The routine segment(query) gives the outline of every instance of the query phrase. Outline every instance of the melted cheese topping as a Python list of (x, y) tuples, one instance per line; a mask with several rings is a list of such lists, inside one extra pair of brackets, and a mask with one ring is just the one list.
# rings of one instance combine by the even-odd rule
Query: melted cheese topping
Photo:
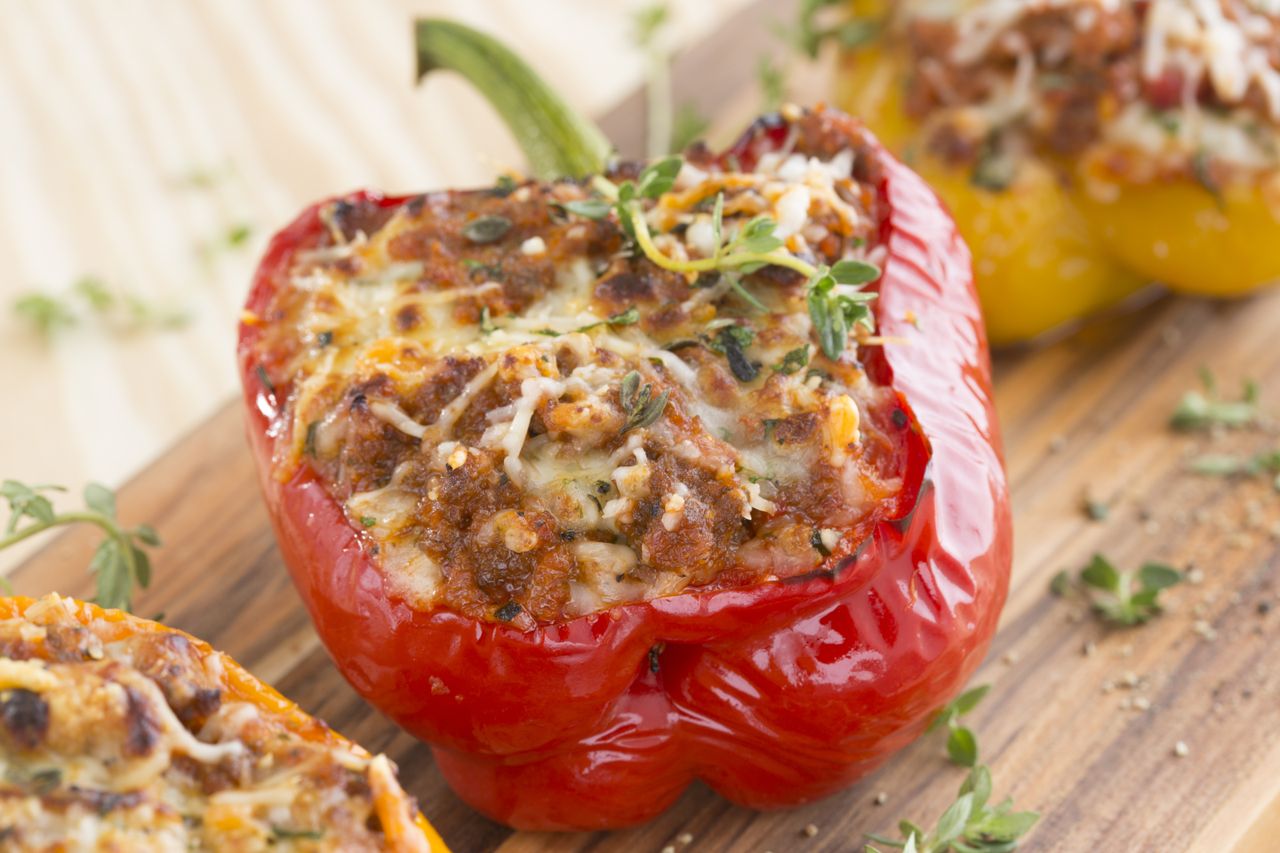
[[(246, 701), (226, 683), (229, 660), (182, 635), (127, 616), (124, 622), (73, 600), (51, 595), (22, 609), (14, 600), (0, 600), (6, 616), (0, 622), (0, 838), (22, 850), (426, 850), (421, 831), (405, 835), (401, 827), (416, 814), (385, 763), (308, 720), (303, 728), (278, 697), (268, 707)], [(408, 839), (391, 844), (387, 824)]]
[[(327, 222), (352, 221), (298, 256), (275, 297), (260, 352), (283, 399), (276, 462), (282, 479), (305, 463), (316, 469), (379, 556), (390, 592), (420, 609), (443, 606), (525, 627), (696, 586), (753, 581), (777, 575), (776, 566), (817, 567), (822, 551), (812, 544), (818, 528), (854, 530), (881, 514), (899, 487), (897, 440), (885, 435), (895, 397), (869, 381), (850, 350), (838, 363), (821, 356), (806, 305), (803, 278), (784, 271), (761, 269), (736, 280), (663, 271), (629, 247), (613, 215), (598, 221), (566, 213), (564, 206), (587, 197), (587, 187), (568, 182), (489, 192), (433, 194), (385, 211), (330, 209)], [(726, 171), (713, 162), (686, 163), (672, 191), (646, 204), (644, 215), (656, 245), (674, 260), (706, 258), (717, 252), (712, 202), (723, 194), (723, 240), (731, 240), (754, 216), (770, 216), (790, 252), (822, 264), (869, 254), (866, 243), (876, 232), (870, 190), (853, 179), (858, 144), (852, 128), (812, 114), (793, 127), (791, 142), (746, 171)], [(620, 389), (631, 374), (650, 401), (668, 401), (654, 416), (634, 424)], [(748, 553), (791, 550), (767, 571), (745, 570), (736, 552), (752, 542)], [(482, 219), (498, 237), (471, 230)]]
[[(1222, 167), (1247, 176), (1280, 168), (1280, 6), (1272, 0), (1039, 0), (909, 0), (897, 6), (898, 26), (915, 29), (922, 74), (938, 91), (928, 113), (931, 127), (964, 128), (964, 136), (978, 141), (1017, 125), (1028, 126), (1054, 146), (1082, 132), (1081, 122), (1098, 121), (1093, 141), (1100, 147), (1143, 152), (1185, 172), (1198, 168), (1193, 161), (1208, 156)], [(1100, 85), (1110, 88), (1093, 117), (1071, 113), (1057, 121), (1065, 93)], [(934, 55), (939, 27), (946, 35), (946, 52)], [(975, 74), (995, 78), (975, 88)], [(1056, 37), (1045, 40), (1043, 33), (1056, 28)], [(1073, 57), (1085, 57), (1084, 64), (1073, 64)]]

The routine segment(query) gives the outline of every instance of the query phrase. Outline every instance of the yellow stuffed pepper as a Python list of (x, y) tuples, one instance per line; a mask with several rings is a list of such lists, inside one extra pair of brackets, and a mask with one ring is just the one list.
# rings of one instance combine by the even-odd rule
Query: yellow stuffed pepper
[[(1119, 301), (1151, 281), (1182, 292), (1235, 297), (1280, 280), (1280, 5), (1273, 0), (860, 0), (847, 5), (811, 1), (805, 30), (814, 46), (822, 34), (838, 35), (845, 44), (838, 97), (931, 182), (952, 209), (974, 253), (977, 277), (992, 341), (1005, 344), (1025, 340)], [(823, 32), (811, 16), (834, 4), (847, 16)]]

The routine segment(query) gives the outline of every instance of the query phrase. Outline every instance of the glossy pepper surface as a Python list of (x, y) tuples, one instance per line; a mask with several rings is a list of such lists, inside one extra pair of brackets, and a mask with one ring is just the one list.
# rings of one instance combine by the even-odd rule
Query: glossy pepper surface
[(992, 344), (1003, 345), (1027, 340), (1116, 304), (1154, 282), (1179, 292), (1216, 297), (1242, 296), (1280, 280), (1280, 173), (1268, 172), (1215, 185), (1203, 173), (1134, 178), (1109, 166), (1107, 158), (1077, 157), (1038, 148), (1022, 153), (1018, 168), (1007, 185), (994, 187), (974, 179), (974, 169), (941, 158), (927, 143), (927, 125), (906, 110), (905, 82), (918, 72), (909, 46), (895, 30), (883, 26), (894, 6), (879, 0), (852, 0), (847, 9), (878, 36), (842, 53), (836, 101), (857, 115), (897, 154), (910, 155), (909, 162), (936, 190), (949, 207), (976, 259), (975, 276)]
[[(280, 402), (254, 363), (260, 325), (241, 325), (239, 351), (248, 429), (264, 495), (286, 564), (332, 658), (358, 692), (407, 730), (430, 743), (441, 772), (464, 800), (489, 816), (521, 829), (614, 828), (649, 820), (669, 805), (699, 777), (731, 801), (755, 808), (785, 807), (817, 799), (853, 783), (919, 734), (934, 711), (962, 687), (986, 650), (1006, 593), (1011, 555), (1010, 514), (992, 400), (986, 338), (972, 283), (970, 254), (930, 188), (866, 134), (861, 147), (883, 203), (879, 235), (885, 254), (875, 309), (885, 345), (868, 350), (867, 371), (896, 391), (907, 419), (906, 516), (880, 523), (850, 558), (830, 558), (819, 570), (800, 578), (716, 591), (693, 590), (522, 631), (509, 624), (476, 620), (444, 609), (416, 610), (389, 592), (378, 562), (316, 474), (306, 463), (285, 482), (273, 475), (271, 426)], [(246, 308), (250, 317), (263, 311), (298, 250), (325, 227), (316, 204), (274, 238), (260, 266)], [(747, 170), (762, 153), (785, 145), (787, 121), (760, 121), (725, 155)], [(362, 193), (348, 197), (394, 207), (405, 200)]]

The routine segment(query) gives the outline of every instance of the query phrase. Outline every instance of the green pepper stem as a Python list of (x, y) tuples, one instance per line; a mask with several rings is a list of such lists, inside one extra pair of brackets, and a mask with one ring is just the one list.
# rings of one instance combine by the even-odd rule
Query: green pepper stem
[(611, 144), (595, 124), (568, 105), (532, 68), (498, 40), (457, 22), (438, 19), (419, 19), (416, 23), (417, 76), (419, 80), (432, 71), (443, 68), (459, 73), (478, 89), (503, 119), (527, 157), (533, 176), (545, 180), (565, 177), (578, 178), (603, 171), (612, 151)]

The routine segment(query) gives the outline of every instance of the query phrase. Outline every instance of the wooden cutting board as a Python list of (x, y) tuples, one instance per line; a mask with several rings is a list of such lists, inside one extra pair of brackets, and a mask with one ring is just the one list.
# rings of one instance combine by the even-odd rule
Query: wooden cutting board
[[(1269, 481), (1210, 480), (1186, 473), (1187, 457), (1202, 450), (1249, 453), (1275, 446), (1275, 429), (1192, 438), (1167, 431), (1168, 415), (1203, 365), (1211, 367), (1230, 393), (1244, 376), (1260, 379), (1264, 400), (1280, 402), (1280, 293), (1226, 305), (1168, 297), (1035, 351), (1002, 354), (997, 361), (997, 386), (1015, 507), (1017, 555), (1010, 598), (989, 659), (974, 681), (994, 686), (969, 720), (995, 777), (995, 792), (1044, 815), (1023, 849), (1081, 851), (1280, 850), (1280, 606), (1280, 496)], [(791, 812), (758, 814), (732, 806), (697, 784), (668, 813), (647, 826), (625, 832), (563, 835), (514, 833), (475, 814), (449, 792), (424, 748), (362, 702), (331, 666), (286, 575), (260, 503), (237, 403), (230, 404), (166, 453), (120, 491), (122, 519), (153, 522), (167, 543), (155, 553), (155, 582), (136, 609), (207, 639), (354, 740), (393, 757), (425, 813), (456, 851), (682, 851), (849, 851), (859, 849), (863, 832), (892, 833), (899, 817), (930, 825), (953, 796), (965, 773), (947, 763), (938, 735), (909, 747), (871, 777), (842, 795)], [(1204, 580), (1171, 590), (1169, 612), (1141, 629), (1106, 630), (1078, 605), (1054, 598), (1047, 588), (1057, 570), (1082, 566), (1098, 550), (1127, 568), (1152, 559), (1198, 569)], [(93, 594), (85, 569), (97, 538), (90, 530), (72, 530), (16, 570), (11, 578), (20, 593)], [(699, 82), (699, 96), (744, 112), (743, 77), (718, 72), (729, 45), (753, 52), (762, 42), (762, 21), (742, 19), (680, 61), (678, 77)], [(638, 137), (634, 99), (604, 122), (621, 139)], [(1082, 511), (1086, 496), (1111, 504), (1107, 520), (1093, 521)], [(1190, 749), (1182, 758), (1173, 752), (1180, 740)]]

